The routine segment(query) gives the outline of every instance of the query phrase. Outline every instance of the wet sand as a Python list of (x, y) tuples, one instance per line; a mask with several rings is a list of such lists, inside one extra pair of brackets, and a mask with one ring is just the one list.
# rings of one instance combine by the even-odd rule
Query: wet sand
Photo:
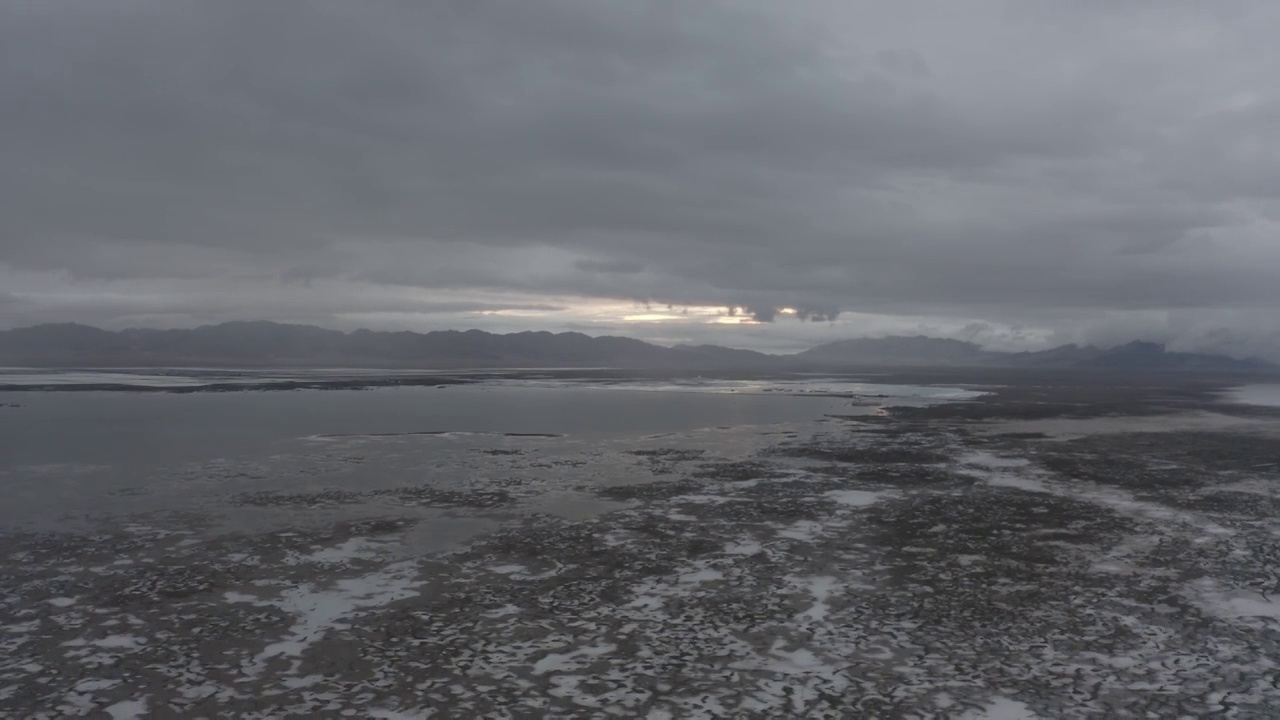
[[(1021, 375), (1014, 381), (950, 373), (944, 381), (999, 385), (975, 400), (755, 428), (584, 443), (570, 437), (470, 437), (452, 483), (227, 492), (224, 509), (261, 520), (228, 527), (217, 512), (157, 511), (73, 532), (6, 531), (0, 538), (4, 592), (0, 612), (0, 715), (31, 718), (68, 716), (413, 717), (1271, 717), (1280, 705), (1280, 409), (1223, 403), (1224, 380), (1166, 377), (1083, 381), (1063, 374)], [(324, 437), (326, 463), (399, 452), (446, 437)], [(252, 470), (233, 465), (218, 469), (227, 477)], [(898, 380), (942, 383), (943, 375)]]

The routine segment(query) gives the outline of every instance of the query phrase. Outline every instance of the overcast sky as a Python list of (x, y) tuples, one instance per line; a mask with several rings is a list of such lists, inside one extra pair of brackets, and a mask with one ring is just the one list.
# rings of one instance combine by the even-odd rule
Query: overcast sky
[(566, 329), (781, 351), (844, 337), (924, 332), (1006, 348), (1036, 348), (1067, 341), (1159, 340), (1180, 348), (1280, 357), (1280, 8), (1274, 0), (755, 1), (441, 0), (435, 2), (96, 0), (10, 0), (0, 13), (0, 327), (73, 320), (108, 327), (181, 327), (232, 319), (274, 319), (348, 329)]

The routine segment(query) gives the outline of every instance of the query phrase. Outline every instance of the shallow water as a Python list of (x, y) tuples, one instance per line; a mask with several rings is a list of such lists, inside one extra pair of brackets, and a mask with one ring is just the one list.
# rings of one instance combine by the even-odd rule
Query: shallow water
[[(865, 414), (877, 411), (866, 399), (831, 397), (831, 381), (732, 384), (744, 392), (724, 392), (725, 383), (554, 383), (506, 381), (441, 387), (390, 387), (360, 390), (172, 394), (95, 391), (91, 392), (0, 392), (0, 525), (51, 526), (95, 518), (159, 511), (221, 511), (236, 526), (288, 521), (290, 506), (229, 509), (227, 499), (248, 493), (304, 493), (331, 490), (339, 494), (334, 515), (349, 517), (368, 504), (349, 495), (428, 487), (444, 492), (463, 492), (471, 479), (511, 473), (512, 455), (537, 454), (543, 464), (528, 471), (547, 482), (548, 498), (530, 499), (527, 510), (579, 517), (600, 511), (600, 503), (577, 500), (569, 481), (605, 486), (621, 475), (615, 456), (641, 447), (668, 446), (690, 435), (732, 457), (754, 443), (753, 436), (783, 427), (807, 425), (827, 414)], [(876, 402), (935, 402), (967, 396), (955, 389), (844, 384), (839, 389), (884, 397)], [(580, 463), (585, 451), (593, 466), (569, 472), (556, 464)]]
[(1280, 407), (1280, 384), (1252, 384), (1231, 389), (1225, 395), (1228, 400), (1235, 403), (1273, 407)]
[(440, 388), (382, 388), (360, 391), (295, 391), (175, 395), (104, 392), (42, 393), (0, 393), (0, 402), (21, 404), (0, 413), (0, 466), (52, 463), (139, 465), (171, 460), (235, 456), (270, 450), (280, 442), (318, 436), (384, 435), (418, 433), (511, 433), (598, 437), (686, 431), (709, 426), (738, 426), (811, 419), (849, 404), (827, 398), (670, 393), (656, 394), (566, 387), (554, 388), (481, 384)]

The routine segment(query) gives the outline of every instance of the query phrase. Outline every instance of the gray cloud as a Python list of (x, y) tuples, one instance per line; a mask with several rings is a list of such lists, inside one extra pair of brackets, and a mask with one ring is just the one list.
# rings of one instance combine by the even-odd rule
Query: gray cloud
[[(771, 327), (714, 329), (765, 346), (799, 341), (777, 309), (820, 322), (803, 336), (871, 331), (844, 318), (880, 316), (875, 327), (930, 327), (996, 345), (1122, 334), (1172, 334), (1172, 342), (1271, 349), (1256, 321), (1280, 303), (1280, 112), (1272, 34), (1280, 9), (1270, 2), (1084, 2), (862, 3), (800, 2), (608, 3), (560, 0), (518, 3), (181, 2), (17, 2), (0, 7), (0, 126), (6, 149), (0, 172), (0, 266), (7, 269), (0, 323), (38, 319), (161, 322), (143, 307), (181, 307), (164, 322), (234, 317), (300, 318), (332, 325), (455, 306), (451, 321), (472, 322), (472, 311), (565, 308), (562, 298), (744, 308)], [(457, 298), (506, 293), (503, 302)]]

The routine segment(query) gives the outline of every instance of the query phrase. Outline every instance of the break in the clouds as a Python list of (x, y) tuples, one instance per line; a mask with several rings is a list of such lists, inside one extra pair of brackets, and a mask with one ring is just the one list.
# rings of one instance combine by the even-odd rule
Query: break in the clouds
[(1145, 337), (1191, 347), (1280, 356), (1280, 72), (1280, 5), (1266, 0), (1183, 1), (735, 2), (284, 2), (139, 0), (19, 1), (0, 4), (0, 325), (56, 320), (171, 326), (238, 318), (294, 320), (333, 326), (595, 329), (675, 342), (695, 339), (780, 350), (838, 336), (930, 331), (1001, 347)]

